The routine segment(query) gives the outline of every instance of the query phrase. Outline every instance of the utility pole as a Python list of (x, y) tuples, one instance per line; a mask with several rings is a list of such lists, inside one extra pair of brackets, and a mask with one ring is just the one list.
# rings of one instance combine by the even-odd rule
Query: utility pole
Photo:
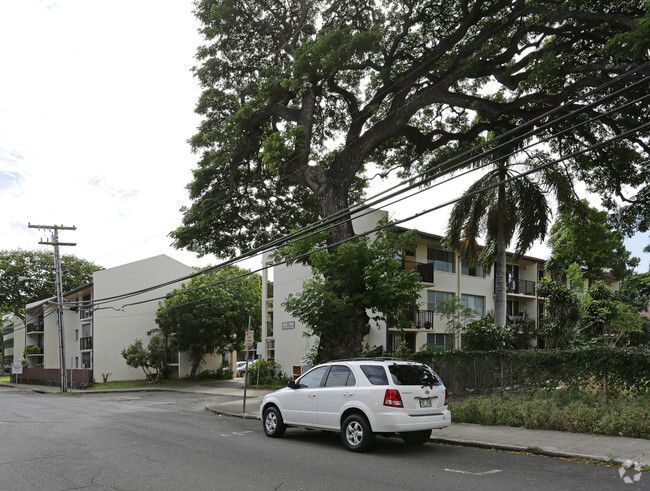
[(51, 241), (40, 241), (39, 244), (44, 245), (50, 245), (54, 246), (54, 259), (56, 276), (57, 318), (59, 341), (59, 356), (61, 376), (60, 374), (61, 392), (67, 392), (67, 385), (65, 350), (64, 321), (63, 316), (63, 296), (62, 273), (61, 261), (59, 249), (59, 246), (76, 246), (76, 243), (59, 243), (58, 230), (76, 230), (75, 226), (69, 227), (53, 225), (51, 226), (27, 224), (29, 228), (52, 231)]

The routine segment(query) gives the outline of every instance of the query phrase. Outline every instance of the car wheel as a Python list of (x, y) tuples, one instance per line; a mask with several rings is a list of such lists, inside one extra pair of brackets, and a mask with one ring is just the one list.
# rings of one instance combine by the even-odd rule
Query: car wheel
[(263, 424), (264, 430), (266, 435), (273, 438), (279, 438), (285, 433), (286, 429), (286, 425), (284, 424), (282, 416), (279, 410), (276, 407), (272, 406), (265, 410), (264, 415)]
[(416, 446), (421, 445), (429, 441), (431, 434), (431, 430), (425, 430), (421, 431), (407, 432), (401, 434), (403, 441), (408, 445)]
[(346, 418), (343, 424), (341, 434), (342, 441), (348, 450), (358, 452), (362, 452), (368, 449), (374, 441), (374, 434), (371, 429), (370, 425), (364, 416), (357, 414), (353, 414)]

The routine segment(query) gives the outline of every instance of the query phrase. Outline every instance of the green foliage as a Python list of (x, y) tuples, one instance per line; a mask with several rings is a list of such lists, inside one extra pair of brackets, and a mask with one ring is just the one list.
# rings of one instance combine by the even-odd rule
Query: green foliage
[(545, 313), (540, 330), (548, 348), (566, 348), (573, 345), (578, 335), (578, 327), (583, 317), (583, 305), (581, 299), (576, 291), (570, 289), (563, 284), (543, 277), (537, 285), (537, 296), (546, 298), (545, 307)]
[(32, 354), (40, 354), (41, 352), (40, 347), (37, 345), (34, 345), (30, 346), (26, 346), (23, 351), (23, 352), (25, 355)]
[(164, 339), (159, 335), (152, 336), (146, 349), (144, 348), (142, 339), (136, 339), (136, 341), (120, 352), (126, 361), (127, 365), (134, 368), (142, 368), (148, 381), (154, 382), (158, 382), (162, 373), (163, 373), (168, 365), (169, 353), (165, 345)]
[(590, 433), (638, 438), (650, 438), (650, 400), (647, 394), (632, 396), (621, 395), (606, 404), (595, 394), (587, 390), (567, 389), (555, 389), (550, 391), (537, 391), (533, 394), (507, 394), (502, 400), (498, 395), (469, 397), (464, 403), (450, 403), (450, 408), (455, 422), (461, 422), (488, 425), (515, 426), (535, 429)]
[[(413, 175), (419, 161), (427, 169), (484, 141), (484, 133), (498, 134), (514, 128), (565, 101), (584, 96), (589, 103), (601, 94), (588, 95), (591, 89), (646, 60), (647, 5), (640, 1), (595, 0), (590, 3), (537, 0), (533, 9), (528, 2), (509, 3), (398, 1), (390, 4), (357, 0), (338, 2), (197, 0), (195, 9), (205, 41), (198, 49), (194, 72), (203, 90), (195, 110), (203, 119), (190, 143), (200, 159), (189, 189), (192, 205), (184, 210), (183, 224), (172, 233), (176, 246), (224, 257), (259, 244), (353, 204), (363, 190), (366, 169), (374, 163), (382, 172), (397, 166), (404, 176)], [(625, 191), (629, 206), (622, 215), (630, 223), (647, 214), (647, 158), (633, 139), (571, 161), (573, 170), (613, 201)], [(611, 136), (619, 128), (632, 128), (646, 120), (647, 101), (589, 123), (552, 144), (564, 153)], [(644, 85), (625, 92), (630, 101), (646, 92)], [(575, 124), (573, 119), (546, 129), (553, 132)], [(335, 233), (348, 238), (352, 230), (342, 225)], [(623, 99), (614, 97), (602, 110), (618, 106)]]
[[(283, 304), (288, 312), (303, 323), (310, 334), (319, 336), (316, 361), (321, 362), (333, 359), (358, 356), (363, 349), (362, 338), (369, 330), (369, 322), (382, 320), (391, 326), (401, 326), (406, 322), (405, 313), (416, 309), (420, 290), (420, 278), (417, 272), (407, 271), (403, 267), (400, 252), (414, 248), (417, 235), (412, 232), (399, 234), (392, 229), (385, 229), (378, 232), (373, 240), (365, 237), (340, 245), (335, 251), (320, 251), (303, 260), (312, 267), (313, 276), (303, 283), (302, 292), (288, 297)], [(280, 251), (283, 256), (293, 257), (303, 249), (304, 244)]]
[(235, 266), (228, 266), (195, 277), (178, 289), (162, 303), (156, 313), (156, 321), (162, 333), (169, 337), (169, 346), (175, 350), (188, 352), (192, 365), (190, 376), (194, 377), (206, 356), (217, 353), (222, 355), (243, 348), (243, 342), (250, 315), (258, 340), (261, 320), (261, 278)]
[(409, 348), (407, 343), (404, 340), (397, 349), (392, 352), (386, 353), (387, 356), (390, 356), (403, 359), (412, 359), (415, 353)]
[(516, 333), (514, 328), (508, 324), (500, 326), (495, 323), (492, 315), (488, 314), (475, 321), (470, 323), (463, 329), (462, 336), (463, 343), (466, 349), (473, 350), (486, 350), (513, 349), (516, 341)]
[(258, 359), (249, 365), (248, 376), (249, 383), (258, 383), (258, 379), (260, 385), (269, 385), (280, 379), (284, 380), (286, 377), (282, 375), (279, 369), (279, 365), (273, 360)]
[(197, 378), (202, 379), (209, 379), (226, 380), (233, 379), (234, 371), (230, 363), (224, 362), (220, 367), (214, 370), (205, 370), (201, 372), (197, 375)]
[(551, 229), (551, 234), (548, 243), (552, 250), (552, 255), (546, 266), (548, 270), (553, 273), (555, 278), (563, 278), (572, 262), (585, 268), (583, 274), (585, 278), (591, 281), (603, 280), (608, 273), (618, 280), (621, 280), (630, 274), (633, 268), (638, 265), (639, 259), (631, 256), (630, 252), (626, 250), (621, 233), (611, 228), (608, 213), (591, 208), (585, 200), (563, 210)]
[[(0, 250), (0, 313), (12, 313), (23, 319), (25, 304), (50, 297), (55, 295), (55, 279), (54, 256), (53, 252), (18, 250)], [(62, 278), (64, 292), (93, 281), (93, 272), (103, 269), (92, 262), (69, 255), (61, 255), (61, 262), (64, 273)]]
[(621, 300), (630, 305), (639, 312), (642, 311), (647, 311), (650, 304), (650, 272), (638, 274), (626, 278), (621, 284), (620, 291)]
[[(515, 350), (481, 351), (458, 350), (452, 351), (422, 350), (414, 355), (414, 359), (428, 364), (436, 370), (451, 391), (460, 390), (473, 385), (477, 376), (482, 376), (483, 384), (478, 389), (487, 389), (505, 386), (524, 388), (540, 388), (551, 389), (561, 386), (573, 388), (596, 388), (605, 394), (605, 398), (616, 391), (637, 392), (647, 392), (650, 387), (650, 353), (630, 348), (622, 349), (599, 345), (585, 347), (580, 349), (547, 351), (535, 350)], [(469, 372), (467, 379), (459, 382), (456, 377)], [(502, 381), (500, 374), (503, 362), (505, 378)]]

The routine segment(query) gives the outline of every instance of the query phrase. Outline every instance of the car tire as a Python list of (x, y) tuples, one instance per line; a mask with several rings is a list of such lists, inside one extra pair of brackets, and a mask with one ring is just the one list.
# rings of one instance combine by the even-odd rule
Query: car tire
[(416, 446), (421, 445), (429, 441), (431, 434), (431, 430), (421, 430), (423, 431), (406, 432), (401, 434), (402, 439), (407, 445)]
[(271, 406), (264, 411), (263, 426), (265, 434), (270, 437), (277, 438), (282, 437), (286, 430), (286, 426), (283, 421), (282, 415), (277, 407)]
[(369, 423), (365, 416), (358, 414), (353, 414), (346, 418), (341, 429), (341, 435), (342, 441), (348, 450), (356, 452), (362, 452), (367, 450), (373, 444), (375, 434), (372, 431)]

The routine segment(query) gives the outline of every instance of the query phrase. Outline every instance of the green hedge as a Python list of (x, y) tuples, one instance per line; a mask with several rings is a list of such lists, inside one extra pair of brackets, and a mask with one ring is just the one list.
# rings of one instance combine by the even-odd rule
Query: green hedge
[(462, 350), (446, 351), (426, 350), (416, 353), (413, 358), (428, 364), (437, 371), (450, 390), (479, 390), (509, 387), (513, 386), (531, 388), (554, 388), (560, 386), (581, 388), (590, 385), (602, 386), (605, 390), (646, 391), (650, 388), (650, 353), (635, 349), (620, 349), (604, 347), (591, 347), (582, 349), (549, 351), (531, 350), (470, 351)]

